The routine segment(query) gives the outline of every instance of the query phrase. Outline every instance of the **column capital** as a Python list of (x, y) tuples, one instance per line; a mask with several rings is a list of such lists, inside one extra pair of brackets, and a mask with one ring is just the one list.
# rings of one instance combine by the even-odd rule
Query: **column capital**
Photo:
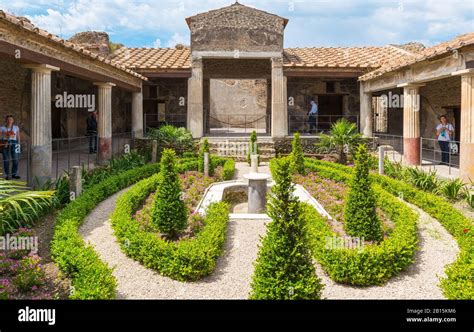
[(421, 83), (410, 83), (406, 82), (408, 83), (402, 83), (397, 85), (397, 88), (419, 88), (424, 86), (427, 84)]
[(281, 57), (273, 57), (272, 59), (271, 57), (272, 67), (273, 68), (282, 68), (283, 66), (283, 58)]
[(60, 69), (59, 67), (51, 66), (53, 65), (43, 64), (26, 64), (22, 66), (25, 68), (30, 69), (35, 72), (39, 72), (48, 74), (52, 72), (53, 71), (59, 71)]
[(192, 68), (198, 68), (196, 69), (202, 68), (203, 64), (203, 58), (200, 56), (192, 56), (191, 63)]
[(474, 74), (474, 68), (467, 68), (469, 69), (465, 69), (453, 72), (451, 75), (454, 76), (473, 76)]
[(104, 88), (111, 88), (116, 86), (116, 84), (109, 82), (94, 82), (93, 85)]

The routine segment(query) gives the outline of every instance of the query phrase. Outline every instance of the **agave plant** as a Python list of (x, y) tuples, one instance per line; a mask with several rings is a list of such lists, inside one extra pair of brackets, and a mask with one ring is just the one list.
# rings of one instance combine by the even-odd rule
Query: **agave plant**
[(341, 119), (332, 125), (329, 134), (321, 134), (319, 143), (317, 143), (318, 150), (323, 153), (337, 153), (339, 157), (338, 162), (342, 164), (346, 164), (348, 155), (352, 154), (355, 148), (363, 142), (363, 137), (358, 131), (356, 125), (347, 121), (346, 119)]
[(407, 181), (416, 187), (420, 189), (428, 192), (437, 193), (440, 191), (441, 186), (441, 182), (438, 178), (437, 173), (435, 170), (428, 172), (426, 172), (418, 168), (408, 167), (406, 169), (406, 173)]
[(454, 201), (458, 199), (463, 193), (463, 189), (465, 185), (465, 184), (462, 179), (456, 178), (457, 179), (447, 180), (443, 182), (440, 188), (441, 193), (446, 197), (449, 199)]
[(23, 226), (30, 225), (40, 216), (42, 211), (53, 206), (53, 201), (54, 191), (30, 191), (24, 182), (10, 181), (0, 178), (0, 234), (3, 234), (7, 231), (13, 231)]

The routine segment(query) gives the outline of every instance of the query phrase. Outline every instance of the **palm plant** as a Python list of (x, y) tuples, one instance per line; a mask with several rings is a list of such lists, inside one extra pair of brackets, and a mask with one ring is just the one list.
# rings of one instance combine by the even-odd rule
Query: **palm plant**
[(338, 153), (338, 162), (342, 164), (347, 164), (347, 156), (352, 153), (355, 147), (362, 143), (363, 139), (362, 135), (358, 131), (356, 125), (347, 121), (346, 119), (341, 119), (332, 125), (329, 134), (321, 134), (319, 143), (317, 143), (318, 150), (323, 153)]
[(0, 234), (3, 234), (8, 231), (13, 231), (23, 226), (30, 225), (38, 218), (45, 209), (53, 206), (53, 201), (54, 191), (30, 191), (24, 182), (10, 181), (0, 178)]
[(148, 133), (148, 137), (157, 140), (161, 148), (165, 149), (166, 148), (172, 149), (180, 154), (186, 151), (190, 151), (194, 149), (193, 138), (191, 133), (185, 128), (177, 127), (170, 125), (164, 125), (157, 129), (151, 129)]

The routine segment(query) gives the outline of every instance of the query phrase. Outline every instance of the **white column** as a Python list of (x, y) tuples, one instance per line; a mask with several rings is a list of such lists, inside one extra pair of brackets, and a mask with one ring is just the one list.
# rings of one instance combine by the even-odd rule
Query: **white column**
[(272, 137), (284, 137), (288, 135), (288, 123), (287, 100), (287, 79), (283, 73), (283, 58), (272, 58), (272, 94), (271, 125), (271, 133)]
[(144, 133), (143, 122), (143, 95), (141, 91), (139, 92), (133, 92), (132, 95), (132, 131), (134, 135), (134, 137), (138, 138), (142, 138)]
[(461, 112), (460, 135), (460, 176), (467, 181), (474, 180), (474, 69), (468, 69), (453, 73), (453, 75), (461, 75)]
[(404, 91), (403, 110), (403, 131), (404, 153), (404, 160), (410, 165), (421, 165), (421, 158), (420, 147), (421, 143), (420, 132), (420, 118), (421, 100), (419, 90), (424, 84), (413, 84), (409, 83), (396, 86), (399, 87), (403, 87)]
[(188, 82), (188, 92), (187, 127), (190, 131), (194, 138), (201, 138), (204, 134), (203, 107), (203, 67), (202, 58), (192, 58), (192, 75)]
[(98, 161), (100, 164), (104, 164), (111, 159), (112, 155), (112, 87), (116, 85), (112, 83), (98, 82), (100, 83), (94, 83), (98, 88), (98, 105), (97, 109), (98, 113)]
[(35, 185), (40, 186), (51, 178), (52, 168), (52, 137), (51, 114), (51, 71), (59, 71), (58, 67), (47, 65), (25, 65), (25, 67), (31, 69), (32, 78), (31, 93), (31, 159), (30, 163), (31, 173), (31, 179)]
[(366, 137), (373, 137), (373, 119), (372, 98), (372, 92), (364, 92), (364, 85), (361, 81), (360, 86), (360, 132)]

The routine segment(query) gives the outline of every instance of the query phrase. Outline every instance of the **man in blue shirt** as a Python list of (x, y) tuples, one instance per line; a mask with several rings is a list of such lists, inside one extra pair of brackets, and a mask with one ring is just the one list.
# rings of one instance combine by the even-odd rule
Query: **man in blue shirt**
[(317, 133), (317, 119), (318, 107), (317, 103), (313, 100), (311, 100), (311, 108), (308, 114), (309, 120), (309, 132), (312, 133), (312, 131), (314, 128)]

